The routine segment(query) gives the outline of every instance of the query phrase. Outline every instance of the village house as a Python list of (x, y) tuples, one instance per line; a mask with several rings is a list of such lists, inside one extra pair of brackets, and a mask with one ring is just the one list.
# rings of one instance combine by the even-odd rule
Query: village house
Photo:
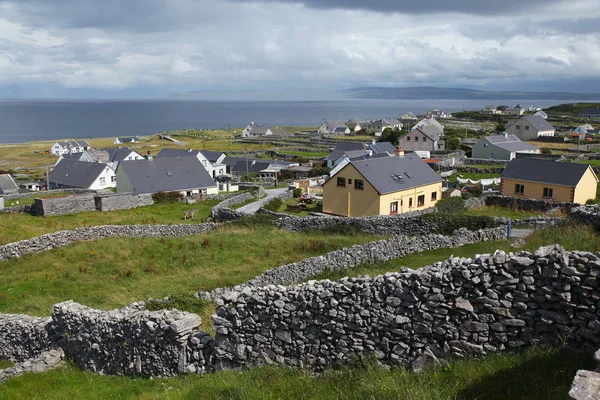
[(151, 194), (159, 192), (179, 192), (186, 197), (201, 195), (218, 194), (218, 186), (201, 164), (197, 157), (171, 157), (147, 159), (120, 162), (116, 170), (117, 192), (121, 193), (128, 192), (135, 194)]
[(241, 136), (247, 138), (257, 137), (264, 136), (276, 135), (279, 136), (287, 134), (283, 129), (269, 125), (259, 125), (254, 122), (252, 122), (242, 131)]
[(422, 119), (416, 124), (411, 128), (411, 131), (424, 126), (428, 125), (432, 126), (437, 130), (440, 135), (443, 135), (444, 131), (444, 126), (438, 122), (435, 118), (425, 118), (423, 119)]
[[(226, 165), (221, 162), (226, 158), (224, 153), (211, 151), (187, 149), (189, 150), (179, 149), (164, 148), (157, 154), (156, 158), (189, 157), (193, 157), (198, 159), (200, 163), (213, 179), (214, 179), (218, 176), (227, 174)], [(210, 159), (215, 160), (213, 163)]]
[(357, 154), (354, 152), (362, 152), (359, 154), (366, 154), (367, 150), (367, 146), (363, 143), (347, 142), (342, 142), (337, 144), (330, 154), (326, 157), (327, 167), (330, 168), (334, 168), (336, 160), (338, 160), (344, 153), (353, 152), (350, 154)]
[(590, 119), (595, 120), (600, 119), (600, 108), (584, 108), (583, 110), (582, 108), (578, 114), (578, 117), (584, 119)]
[(338, 120), (328, 120), (323, 122), (321, 126), (319, 127), (318, 132), (321, 135), (341, 135), (350, 134), (350, 129), (342, 121)]
[(19, 187), (10, 174), (0, 174), (0, 189), (2, 189), (3, 193), (7, 195), (10, 194), (18, 193), (19, 191)]
[(114, 141), (114, 144), (118, 144), (135, 143), (139, 143), (140, 141), (138, 136), (134, 136), (132, 137), (116, 137)]
[(585, 204), (587, 200), (595, 199), (598, 179), (591, 166), (584, 164), (558, 162), (525, 158), (514, 158), (506, 167), (500, 176), (501, 180), (500, 189), (501, 195), (527, 198), (541, 200), (552, 200), (560, 202), (569, 202)]
[(488, 104), (482, 109), (481, 113), (489, 115), (493, 115), (502, 114), (502, 111), (493, 106)]
[(397, 130), (401, 130), (403, 126), (403, 122), (393, 118), (388, 119), (378, 119), (371, 122), (367, 130), (366, 130), (368, 134), (373, 134), (378, 137), (381, 137), (384, 130), (386, 129)]
[(520, 116), (524, 114), (525, 110), (524, 108), (520, 106), (520, 104), (515, 105), (517, 106), (507, 108), (503, 111), (504, 115), (515, 116)]
[(92, 149), (90, 145), (87, 141), (83, 140), (75, 141), (77, 140), (66, 140), (68, 141), (58, 142), (53, 145), (51, 149), (51, 153), (57, 156), (64, 154), (81, 153), (90, 149)]
[(410, 123), (417, 120), (418, 119), (416, 115), (415, 114), (411, 112), (408, 112), (401, 115), (400, 120), (404, 123)]
[(104, 163), (79, 161), (63, 159), (51, 170), (48, 177), (49, 183), (49, 189), (74, 188), (78, 188), (94, 190), (101, 190), (116, 187), (115, 173), (112, 167)]
[(514, 135), (503, 134), (501, 135), (485, 136), (472, 146), (472, 158), (477, 159), (504, 160), (512, 160), (518, 153), (535, 154), (539, 154), (541, 150), (537, 146), (521, 141), (518, 137)]
[(408, 155), (403, 157), (385, 157), (362, 160), (352, 161), (347, 164), (323, 184), (323, 213), (352, 217), (398, 214), (433, 207), (442, 196), (442, 178), (436, 173), (419, 157), (415, 155)]
[(437, 118), (446, 119), (453, 118), (451, 113), (442, 110), (436, 109), (432, 110), (429, 110), (426, 114), (425, 118)]
[(539, 116), (545, 119), (549, 118), (548, 117), (547, 113), (541, 110), (539, 110), (532, 115), (537, 116)]
[(413, 130), (407, 135), (400, 138), (399, 143), (399, 147), (406, 151), (441, 151), (445, 149), (445, 142), (442, 138), (443, 132), (438, 129), (435, 124), (425, 124)]
[(541, 136), (554, 136), (555, 128), (550, 123), (540, 116), (523, 116), (516, 121), (511, 123), (506, 126), (505, 131), (509, 134), (517, 136), (520, 140), (533, 140)]

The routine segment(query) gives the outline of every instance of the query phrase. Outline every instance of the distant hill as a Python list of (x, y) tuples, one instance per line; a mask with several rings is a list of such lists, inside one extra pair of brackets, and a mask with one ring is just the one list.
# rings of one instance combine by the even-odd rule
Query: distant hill
[(344, 90), (344, 93), (347, 98), (360, 99), (421, 99), (476, 100), (520, 100), (600, 100), (600, 93), (580, 93), (558, 92), (530, 92), (508, 91), (486, 91), (470, 89), (452, 88), (424, 87), (391, 88), (375, 87), (362, 87)]
[(568, 104), (562, 104), (546, 108), (545, 111), (550, 115), (569, 115), (573, 116), (578, 115), (581, 110), (587, 108), (600, 108), (600, 103), (572, 103)]

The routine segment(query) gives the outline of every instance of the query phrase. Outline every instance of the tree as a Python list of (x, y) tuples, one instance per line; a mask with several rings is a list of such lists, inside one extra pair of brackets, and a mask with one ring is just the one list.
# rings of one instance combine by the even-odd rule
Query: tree
[(446, 149), (449, 150), (456, 150), (460, 148), (461, 141), (460, 140), (458, 137), (448, 137), (450, 138), (446, 139)]
[(496, 126), (496, 130), (499, 132), (503, 132), (505, 130), (505, 126), (504, 122), (500, 121), (502, 122), (498, 122)]
[(401, 131), (397, 130), (393, 130), (390, 128), (385, 128), (383, 131), (381, 136), (379, 140), (381, 142), (389, 142), (393, 144), (395, 146), (397, 146), (399, 142), (399, 139), (404, 135)]

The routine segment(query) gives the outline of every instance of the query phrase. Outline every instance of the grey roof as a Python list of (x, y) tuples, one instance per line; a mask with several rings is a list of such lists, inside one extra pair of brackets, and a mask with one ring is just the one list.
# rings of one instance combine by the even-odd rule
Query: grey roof
[(560, 185), (573, 187), (576, 186), (589, 167), (589, 165), (581, 164), (558, 162), (526, 158), (516, 158), (510, 161), (501, 174), (501, 178), (513, 179)]
[(74, 161), (76, 160), (63, 159), (49, 172), (49, 182), (75, 188), (89, 188), (102, 172), (108, 167), (106, 164), (94, 162)]
[(394, 154), (396, 149), (394, 145), (392, 143), (388, 142), (377, 142), (369, 145), (370, 148), (376, 153), (382, 153), (387, 152), (393, 154)]
[(433, 126), (436, 131), (437, 131), (439, 135), (443, 134), (444, 130), (444, 127), (434, 118), (424, 118), (412, 127), (412, 130), (425, 126)]
[(344, 129), (344, 131), (347, 127), (344, 122), (343, 122), (339, 120), (327, 120), (324, 122), (328, 125), (329, 129), (334, 130), (337, 128), (339, 128), (343, 127)]
[(422, 133), (434, 142), (440, 140), (441, 134), (437, 128), (435, 126), (431, 125), (425, 125), (415, 129)]
[(212, 163), (218, 162), (217, 161), (220, 156), (225, 153), (217, 151), (212, 151), (202, 150), (200, 151), (199, 151), (204, 157)]
[(130, 155), (133, 150), (128, 147), (118, 147), (117, 148), (113, 148), (103, 149), (108, 153), (109, 157), (109, 160), (113, 162), (119, 162), (124, 161), (126, 157)]
[(384, 157), (358, 161), (351, 161), (351, 163), (380, 194), (384, 194), (391, 193), (415, 187), (441, 182), (442, 178), (426, 163), (418, 155), (408, 155), (403, 157)]
[(542, 117), (538, 115), (535, 115), (531, 116), (527, 116), (523, 117), (524, 119), (528, 121), (530, 125), (531, 125), (539, 131), (555, 130), (553, 129), (555, 129), (547, 120)]
[(236, 156), (226, 156), (222, 162), (222, 164), (232, 167), (238, 162), (240, 161), (244, 161), (244, 163), (247, 159), (249, 163), (257, 159), (249, 157), (248, 158), (244, 157)]
[(416, 115), (412, 112), (407, 112), (402, 115), (401, 118), (409, 119), (417, 119)]
[(118, 140), (122, 143), (139, 142), (139, 137), (137, 136), (133, 136), (135, 137), (118, 137)]
[(77, 161), (79, 161), (83, 154), (84, 153), (69, 153), (65, 154), (61, 154), (60, 157), (63, 159)]
[(345, 125), (343, 126), (339, 126), (334, 128), (332, 131), (338, 133), (343, 133), (348, 129)]
[(486, 139), (494, 145), (504, 149), (511, 152), (532, 150), (536, 150), (540, 149), (537, 146), (521, 141), (517, 136), (513, 135), (506, 135), (508, 136), (500, 135), (495, 135), (493, 136), (487, 136), (482, 140)]
[(80, 141), (72, 140), (65, 140), (67, 141), (57, 142), (63, 147), (91, 147), (89, 143), (85, 140), (78, 140)]
[(88, 155), (92, 161), (97, 161), (105, 163), (107, 163), (111, 161), (110, 154), (107, 150), (101, 149), (91, 149), (86, 151)]
[(579, 111), (579, 115), (584, 114), (593, 114), (600, 115), (600, 108), (584, 108)]
[(0, 186), (0, 195), (1, 197), (4, 193), (4, 192)]
[(3, 192), (7, 193), (10, 191), (18, 191), (19, 187), (18, 186), (13, 179), (10, 174), (1, 174), (0, 177), (0, 187), (3, 191)]
[(168, 157), (164, 158), (156, 158), (149, 160), (145, 159), (141, 160), (126, 160), (119, 163), (117, 170), (123, 173), (129, 180), (133, 186), (135, 192), (139, 194), (150, 193), (155, 193), (161, 191), (179, 191), (195, 189), (199, 189), (216, 186), (214, 181), (203, 167), (198, 159), (194, 157)]
[(337, 143), (334, 149), (326, 159), (327, 160), (331, 160), (335, 161), (344, 153), (348, 151), (359, 150), (364, 150), (366, 146), (362, 143), (350, 142), (340, 142), (342, 143)]
[(196, 157), (199, 152), (198, 150), (194, 150), (188, 149), (189, 150), (181, 149), (164, 148), (157, 154), (156, 158), (161, 158), (184, 157)]
[(355, 161), (372, 159), (379, 158), (390, 157), (391, 155), (387, 153), (375, 153), (371, 155), (365, 154), (354, 157), (349, 157), (350, 161)]
[(240, 160), (236, 164), (232, 166), (231, 171), (232, 174), (240, 173), (242, 174), (246, 174), (246, 172), (251, 173), (257, 173), (270, 167), (272, 163), (269, 161), (249, 160), (246, 164), (246, 160)]

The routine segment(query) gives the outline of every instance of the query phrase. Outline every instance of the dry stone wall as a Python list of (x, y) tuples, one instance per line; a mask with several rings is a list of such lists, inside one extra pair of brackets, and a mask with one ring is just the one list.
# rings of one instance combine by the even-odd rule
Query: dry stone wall
[(84, 212), (96, 211), (96, 204), (94, 194), (79, 194), (70, 196), (60, 197), (35, 198), (34, 203), (31, 209), (31, 214), (39, 216), (51, 216), (75, 213)]
[(485, 202), (487, 206), (495, 206), (511, 208), (517, 208), (521, 210), (534, 211), (538, 210), (541, 211), (548, 211), (558, 207), (567, 209), (568, 210), (579, 205), (574, 203), (529, 199), (497, 195), (490, 195), (485, 197)]
[(17, 363), (12, 367), (0, 370), (0, 383), (7, 379), (19, 376), (25, 373), (42, 373), (50, 370), (58, 366), (59, 362), (63, 360), (64, 356), (62, 349), (54, 349), (44, 352), (33, 358)]
[(154, 203), (152, 196), (148, 194), (137, 195), (133, 195), (129, 193), (113, 193), (115, 194), (99, 195), (95, 196), (95, 207), (97, 211), (110, 211), (131, 209), (139, 207), (153, 205)]
[(50, 350), (53, 346), (52, 335), (49, 333), (51, 318), (34, 317), (26, 315), (12, 314), (4, 314), (0, 313), (0, 359), (18, 361), (22, 361), (33, 358), (45, 351)]
[(236, 196), (228, 198), (217, 205), (211, 209), (211, 216), (220, 220), (235, 220), (243, 217), (245, 214), (231, 209), (230, 207), (234, 205), (243, 203), (254, 198), (254, 196), (250, 192), (246, 192)]
[(216, 341), (215, 354), (217, 366), (223, 368), (275, 363), (298, 367), (322, 368), (351, 361), (357, 357), (375, 356), (383, 364), (408, 366), (418, 369), (439, 358), (481, 356), (490, 353), (517, 349), (536, 343), (555, 340), (559, 337), (568, 338), (583, 350), (598, 348), (600, 341), (600, 324), (597, 303), (599, 296), (600, 254), (569, 252), (557, 245), (538, 249), (534, 254), (523, 252), (507, 254), (501, 251), (474, 259), (454, 259), (415, 271), (407, 270), (375, 277), (345, 278), (338, 282), (320, 281), (291, 286), (246, 287), (221, 298), (215, 319)]

